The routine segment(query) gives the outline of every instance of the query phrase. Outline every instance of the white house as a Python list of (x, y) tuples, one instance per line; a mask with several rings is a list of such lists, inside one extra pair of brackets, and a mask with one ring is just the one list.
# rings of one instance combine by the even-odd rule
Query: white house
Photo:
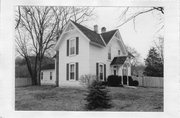
[(56, 80), (55, 65), (53, 64), (50, 64), (43, 66), (41, 72), (41, 85), (56, 85)]
[[(100, 79), (102, 81), (106, 81), (107, 77), (110, 75), (127, 76), (131, 76), (131, 65), (130, 63), (131, 57), (127, 51), (122, 39), (120, 33), (118, 29), (110, 31), (106, 31), (106, 29), (104, 26), (101, 30), (101, 32), (98, 32), (98, 26), (96, 25), (94, 26), (94, 30), (91, 30), (81, 25), (70, 20), (65, 27), (60, 37), (55, 46), (55, 50), (57, 51), (56, 58), (56, 84), (59, 86), (80, 86), (79, 78), (83, 75), (91, 74), (92, 75), (97, 75)], [(127, 83), (129, 82), (126, 79)]]

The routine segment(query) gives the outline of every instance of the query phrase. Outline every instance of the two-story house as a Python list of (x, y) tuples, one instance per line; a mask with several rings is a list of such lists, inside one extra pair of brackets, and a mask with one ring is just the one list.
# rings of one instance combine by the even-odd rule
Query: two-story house
[[(91, 74), (92, 75), (96, 75), (98, 76), (100, 80), (105, 81), (109, 75), (127, 76), (131, 76), (131, 67), (130, 60), (131, 58), (128, 53), (121, 37), (120, 33), (118, 29), (110, 31), (106, 31), (105, 27), (101, 28), (101, 32), (98, 32), (98, 26), (96, 25), (94, 26), (94, 30), (91, 30), (81, 25), (70, 20), (65, 27), (60, 37), (55, 46), (55, 50), (57, 51), (56, 60), (56, 67), (55, 65), (56, 73), (56, 81), (59, 86), (80, 86), (79, 78), (83, 75)], [(128, 79), (126, 83), (128, 84)]]

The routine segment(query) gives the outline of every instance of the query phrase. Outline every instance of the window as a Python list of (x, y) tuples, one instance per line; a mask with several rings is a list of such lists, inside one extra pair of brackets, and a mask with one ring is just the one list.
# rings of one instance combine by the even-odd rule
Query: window
[(123, 66), (123, 76), (128, 76), (128, 68), (126, 64)]
[(76, 43), (74, 38), (70, 40), (70, 47), (69, 52), (70, 50), (69, 54), (71, 55), (74, 55), (75, 53), (75, 47)]
[(67, 56), (72, 56), (80, 54), (79, 53), (79, 37), (73, 37), (75, 38), (67, 39)]
[(65, 78), (69, 81), (70, 79), (71, 81), (74, 80), (78, 80), (79, 78), (79, 63), (77, 62), (73, 63), (67, 63), (66, 66), (66, 70), (67, 78)]
[(52, 72), (50, 72), (50, 80), (52, 80)]
[(108, 59), (111, 60), (111, 47), (109, 47), (108, 54)]
[(75, 64), (70, 64), (70, 80), (75, 80)]
[(119, 49), (118, 51), (118, 55), (121, 55), (121, 53)]
[(43, 72), (42, 71), (40, 76), (42, 81), (43, 77)]
[(100, 80), (103, 80), (103, 65), (100, 65), (100, 70), (99, 74), (100, 76)]

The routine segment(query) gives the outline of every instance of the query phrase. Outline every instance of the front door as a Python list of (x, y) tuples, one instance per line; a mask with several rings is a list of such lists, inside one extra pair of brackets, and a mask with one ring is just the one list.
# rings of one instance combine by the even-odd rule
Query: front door
[(114, 66), (113, 69), (113, 74), (116, 75), (117, 75), (117, 66)]

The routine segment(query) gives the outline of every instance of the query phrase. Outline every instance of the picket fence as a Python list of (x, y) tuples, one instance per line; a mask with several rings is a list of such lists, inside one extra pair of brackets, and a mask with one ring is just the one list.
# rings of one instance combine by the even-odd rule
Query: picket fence
[(139, 86), (148, 87), (163, 87), (163, 79), (164, 81), (163, 77), (150, 77), (146, 76), (142, 77), (137, 77), (133, 76), (133, 78), (132, 76), (133, 80), (137, 80), (139, 82)]
[(32, 83), (31, 78), (15, 78), (15, 87), (27, 86), (32, 85)]

